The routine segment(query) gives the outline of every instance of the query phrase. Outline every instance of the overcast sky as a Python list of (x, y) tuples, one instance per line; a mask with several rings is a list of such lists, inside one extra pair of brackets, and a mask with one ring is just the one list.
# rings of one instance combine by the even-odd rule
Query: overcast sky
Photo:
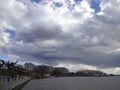
[(4, 60), (11, 59), (18, 60), (22, 62), (31, 62), (40, 64), (44, 64), (56, 66), (64, 66), (68, 68), (73, 71), (84, 69), (92, 69), (96, 70), (99, 69), (109, 73), (120, 73), (120, 16), (120, 0), (0, 0), (0, 59), (6, 59)]

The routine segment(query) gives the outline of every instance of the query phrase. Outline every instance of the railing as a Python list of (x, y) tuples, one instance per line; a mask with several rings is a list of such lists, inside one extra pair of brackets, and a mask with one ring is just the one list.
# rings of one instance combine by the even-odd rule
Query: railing
[(8, 75), (10, 76), (8, 76), (0, 75), (0, 84), (5, 84), (9, 83), (20, 80), (24, 79), (25, 76), (18, 76), (20, 75), (12, 76)]
[(16, 63), (12, 62), (8, 62), (10, 61), (6, 62), (4, 60), (0, 60), (0, 84), (9, 83), (14, 82), (14, 81), (23, 79), (26, 75), (27, 74), (27, 70), (25, 70), (25, 69), (18, 66), (15, 66), (15, 64), (19, 61), (14, 62)]

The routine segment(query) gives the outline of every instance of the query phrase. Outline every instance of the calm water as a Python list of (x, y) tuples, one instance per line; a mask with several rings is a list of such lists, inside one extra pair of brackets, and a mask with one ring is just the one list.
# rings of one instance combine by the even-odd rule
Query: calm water
[(35, 79), (31, 80), (28, 84), (24, 86), (22, 90), (120, 90), (120, 77), (58, 77), (60, 78), (55, 78), (39, 79)]

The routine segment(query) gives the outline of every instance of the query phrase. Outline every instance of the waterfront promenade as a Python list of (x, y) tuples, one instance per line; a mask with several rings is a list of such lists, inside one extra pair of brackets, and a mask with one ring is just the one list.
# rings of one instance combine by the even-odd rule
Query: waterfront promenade
[(35, 79), (31, 80), (28, 84), (24, 86), (22, 90), (120, 90), (120, 77), (59, 77), (57, 78), (38, 79)]
[(0, 85), (0, 90), (14, 90), (14, 89), (19, 87), (21, 85), (31, 79), (28, 77), (23, 77), (23, 78), (19, 80), (20, 79), (14, 80), (16, 81), (5, 82), (1, 82)]

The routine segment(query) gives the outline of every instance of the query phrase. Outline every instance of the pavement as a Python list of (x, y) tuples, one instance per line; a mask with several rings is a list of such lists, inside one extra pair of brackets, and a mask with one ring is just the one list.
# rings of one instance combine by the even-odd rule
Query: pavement
[(6, 83), (2, 84), (4, 83), (0, 84), (0, 90), (19, 90), (17, 88), (21, 87), (23, 85), (30, 80), (32, 79), (28, 77), (24, 77), (23, 79), (14, 81), (9, 83)]

